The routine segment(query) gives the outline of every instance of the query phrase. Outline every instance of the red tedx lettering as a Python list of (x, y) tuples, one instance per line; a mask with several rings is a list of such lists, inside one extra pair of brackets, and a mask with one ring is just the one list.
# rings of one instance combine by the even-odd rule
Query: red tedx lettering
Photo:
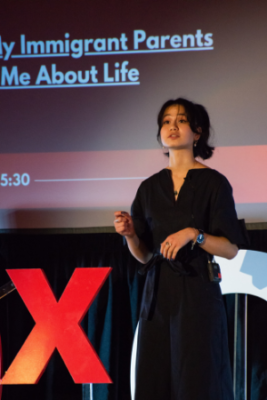
[(41, 269), (16, 269), (7, 271), (34, 320), (36, 324), (1, 381), (1, 384), (33, 384), (37, 383), (45, 369), (56, 347), (57, 348), (75, 383), (112, 383), (106, 371), (82, 328), (80, 323), (110, 272), (112, 268), (76, 268), (59, 301), (57, 302), (44, 273)]

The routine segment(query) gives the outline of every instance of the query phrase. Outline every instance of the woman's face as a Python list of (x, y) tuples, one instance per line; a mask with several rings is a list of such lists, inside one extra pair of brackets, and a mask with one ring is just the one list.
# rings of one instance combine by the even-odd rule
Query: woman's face
[(193, 142), (199, 139), (200, 135), (193, 132), (187, 119), (185, 110), (182, 105), (172, 105), (165, 110), (162, 121), (162, 127), (160, 132), (162, 145), (168, 149), (190, 149), (193, 151)]

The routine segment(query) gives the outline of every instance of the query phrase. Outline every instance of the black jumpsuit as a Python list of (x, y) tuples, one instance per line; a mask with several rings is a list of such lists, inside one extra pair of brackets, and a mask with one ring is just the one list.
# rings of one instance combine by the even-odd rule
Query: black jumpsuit
[(219, 284), (209, 281), (207, 271), (208, 254), (197, 245), (191, 251), (191, 242), (179, 251), (176, 258), (177, 269), (159, 254), (160, 244), (171, 234), (188, 227), (194, 227), (212, 235), (226, 237), (231, 243), (242, 245), (246, 243), (246, 239), (238, 223), (230, 184), (224, 176), (212, 169), (195, 169), (189, 170), (176, 202), (174, 198), (172, 177), (170, 169), (165, 169), (145, 180), (140, 186), (131, 210), (136, 232), (154, 254), (154, 258), (148, 269), (140, 313), (136, 375), (136, 400), (233, 400), (232, 382), (228, 351), (226, 317)]

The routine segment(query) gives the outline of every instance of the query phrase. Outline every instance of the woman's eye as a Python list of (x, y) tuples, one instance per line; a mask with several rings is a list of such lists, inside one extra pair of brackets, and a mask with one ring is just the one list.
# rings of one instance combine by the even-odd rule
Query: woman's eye
[(178, 121), (180, 123), (184, 123), (188, 121), (186, 120), (182, 119)]
[(163, 124), (168, 124), (169, 122), (170, 121), (167, 120), (163, 121)]

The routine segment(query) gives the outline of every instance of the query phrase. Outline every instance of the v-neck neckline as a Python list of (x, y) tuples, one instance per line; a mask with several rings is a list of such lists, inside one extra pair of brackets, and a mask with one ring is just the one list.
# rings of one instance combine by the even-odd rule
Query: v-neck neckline
[(184, 181), (182, 184), (178, 193), (177, 199), (175, 199), (174, 192), (174, 188), (172, 174), (172, 170), (168, 168), (164, 168), (164, 170), (166, 170), (170, 179), (171, 187), (171, 191), (173, 202), (173, 206), (176, 207), (178, 203), (178, 201), (180, 197), (181, 192), (183, 189), (185, 185), (187, 178), (191, 175), (192, 171), (196, 171), (209, 169), (211, 168), (193, 168), (188, 170), (185, 177), (184, 178), (183, 177)]
[(172, 176), (172, 170), (167, 168), (164, 168), (168, 171), (168, 175), (170, 179), (171, 187), (171, 191), (173, 202), (174, 208), (178, 203), (178, 202), (182, 188), (183, 188), (187, 177), (190, 170), (188, 170), (186, 176), (182, 179), (184, 180), (182, 184), (178, 193), (177, 198), (175, 198), (174, 191), (174, 184)]

